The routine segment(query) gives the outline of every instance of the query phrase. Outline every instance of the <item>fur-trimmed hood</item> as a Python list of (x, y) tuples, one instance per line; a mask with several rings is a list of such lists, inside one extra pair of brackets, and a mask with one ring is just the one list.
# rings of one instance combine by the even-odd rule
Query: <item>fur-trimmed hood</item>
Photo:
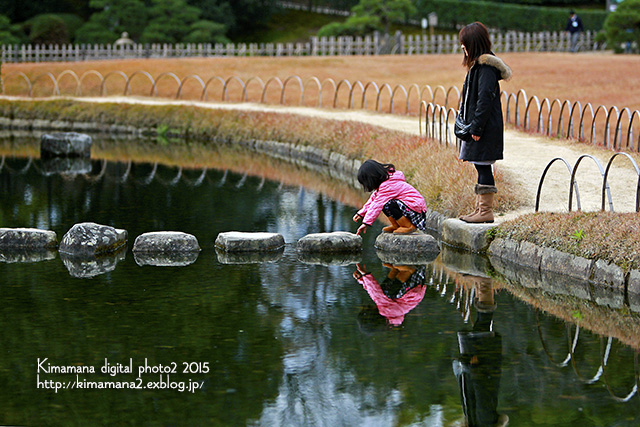
[(510, 80), (512, 76), (512, 71), (508, 65), (502, 60), (496, 56), (492, 54), (484, 54), (477, 58), (477, 63), (483, 65), (488, 65), (493, 67), (500, 71), (501, 78), (506, 81)]

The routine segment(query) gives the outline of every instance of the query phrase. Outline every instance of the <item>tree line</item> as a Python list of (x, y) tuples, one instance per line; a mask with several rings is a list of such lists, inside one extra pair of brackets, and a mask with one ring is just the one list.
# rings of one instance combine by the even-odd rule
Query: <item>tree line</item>
[(277, 0), (22, 0), (0, 0), (0, 44), (38, 43), (112, 43), (126, 31), (135, 42), (146, 43), (212, 43), (227, 42), (235, 36), (265, 25), (277, 8)]

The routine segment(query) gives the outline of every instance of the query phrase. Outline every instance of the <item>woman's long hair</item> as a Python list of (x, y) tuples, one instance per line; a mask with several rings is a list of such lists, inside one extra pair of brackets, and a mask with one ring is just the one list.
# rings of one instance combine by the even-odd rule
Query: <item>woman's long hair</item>
[(395, 172), (395, 168), (393, 164), (382, 164), (374, 160), (366, 160), (361, 166), (358, 171), (357, 178), (359, 182), (367, 192), (370, 192), (378, 189), (381, 184), (389, 178), (389, 174)]
[(476, 60), (483, 54), (491, 53), (491, 48), (492, 46), (488, 30), (481, 22), (474, 22), (461, 29), (459, 33), (459, 42), (466, 47), (466, 52), (462, 64), (469, 69), (473, 66)]

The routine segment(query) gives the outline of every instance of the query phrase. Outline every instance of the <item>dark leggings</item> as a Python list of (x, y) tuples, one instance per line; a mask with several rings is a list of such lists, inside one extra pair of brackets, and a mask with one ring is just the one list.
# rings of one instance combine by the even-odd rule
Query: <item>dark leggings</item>
[(404, 216), (404, 215), (398, 204), (396, 199), (393, 199), (385, 205), (385, 209), (383, 210), (386, 215), (396, 220), (398, 220)]
[(495, 182), (493, 174), (491, 165), (482, 165), (474, 164), (475, 167), (478, 173), (478, 184), (485, 185), (495, 186)]

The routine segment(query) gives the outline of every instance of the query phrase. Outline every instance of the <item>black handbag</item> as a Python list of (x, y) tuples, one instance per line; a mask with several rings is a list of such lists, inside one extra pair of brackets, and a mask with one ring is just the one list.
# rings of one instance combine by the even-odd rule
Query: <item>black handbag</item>
[(454, 128), (454, 132), (455, 136), (459, 139), (467, 142), (472, 140), (472, 136), (470, 131), (471, 125), (470, 123), (466, 123), (464, 119), (461, 114), (458, 114), (455, 121)]
[(472, 141), (471, 129), (471, 123), (467, 123), (465, 119), (468, 98), (469, 84), (468, 86), (469, 76), (468, 72), (465, 81), (465, 96), (464, 103), (461, 107), (456, 118), (454, 126), (454, 133), (457, 138), (463, 141), (468, 142)]

